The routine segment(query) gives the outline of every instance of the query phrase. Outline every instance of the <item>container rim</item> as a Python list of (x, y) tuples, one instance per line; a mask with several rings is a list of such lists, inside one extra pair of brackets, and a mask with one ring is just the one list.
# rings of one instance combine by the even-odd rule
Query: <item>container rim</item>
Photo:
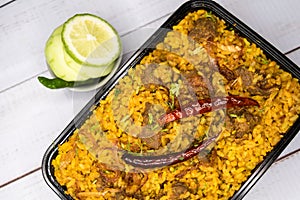
[[(62, 199), (73, 200), (73, 198), (65, 193), (65, 188), (60, 185), (55, 179), (51, 163), (57, 154), (58, 146), (66, 141), (73, 133), (76, 128), (74, 124), (82, 124), (91, 113), (94, 106), (98, 104), (100, 100), (106, 97), (106, 96), (114, 87), (121, 78), (126, 75), (127, 71), (134, 66), (150, 51), (148, 47), (160, 40), (165, 33), (162, 29), (169, 29), (176, 24), (188, 13), (196, 10), (203, 9), (210, 11), (224, 20), (226, 23), (252, 42), (262, 49), (267, 56), (278, 63), (282, 69), (292, 74), (294, 78), (300, 79), (300, 68), (288, 58), (270, 43), (232, 14), (216, 2), (211, 0), (191, 0), (182, 4), (158, 29), (131, 57), (127, 62), (123, 64), (118, 72), (106, 83), (74, 118), (48, 148), (45, 153), (42, 162), (42, 173), (45, 180), (49, 187)], [(253, 172), (230, 199), (233, 200), (241, 200), (250, 190), (262, 176), (300, 130), (300, 117), (284, 136), (271, 151), (267, 155), (261, 163), (257, 165)]]

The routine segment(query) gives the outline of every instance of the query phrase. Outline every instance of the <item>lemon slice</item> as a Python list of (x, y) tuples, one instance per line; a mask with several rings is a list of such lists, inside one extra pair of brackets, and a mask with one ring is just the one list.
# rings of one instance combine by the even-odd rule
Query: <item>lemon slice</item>
[(113, 62), (119, 57), (121, 50), (121, 43), (120, 38), (116, 31), (108, 22), (101, 18), (97, 16), (90, 14), (77, 14), (65, 22), (63, 26), (62, 36), (62, 40), (65, 48), (68, 54), (78, 63), (93, 66), (105, 66), (109, 65)]

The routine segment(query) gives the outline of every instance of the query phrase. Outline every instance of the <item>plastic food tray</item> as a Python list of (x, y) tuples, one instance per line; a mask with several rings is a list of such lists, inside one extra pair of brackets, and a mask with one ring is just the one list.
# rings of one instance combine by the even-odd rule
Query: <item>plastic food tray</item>
[[(234, 16), (214, 1), (204, 0), (193, 0), (185, 3), (178, 8), (169, 18), (132, 56), (100, 91), (95, 94), (95, 95), (71, 122), (66, 127), (62, 132), (49, 147), (45, 153), (42, 164), (42, 171), (45, 180), (50, 187), (61, 199), (72, 200), (73, 198), (65, 193), (65, 188), (56, 181), (53, 168), (51, 164), (52, 160), (58, 155), (58, 146), (67, 141), (77, 127), (83, 124), (86, 119), (90, 116), (93, 109), (98, 105), (100, 100), (105, 98), (108, 93), (117, 83), (119, 79), (126, 75), (128, 69), (134, 66), (140, 62), (142, 58), (152, 51), (156, 44), (163, 40), (168, 30), (172, 29), (172, 26), (177, 24), (189, 13), (200, 9), (204, 9), (224, 20), (227, 26), (232, 28), (239, 34), (255, 44), (263, 50), (267, 57), (276, 62), (286, 71), (292, 74), (295, 78), (300, 79), (300, 72), (298, 67), (283, 54), (263, 38)], [(242, 185), (238, 191), (237, 190), (230, 200), (235, 200), (242, 199), (253, 186), (271, 165), (299, 131), (300, 127), (300, 118), (299, 118), (284, 136), (273, 149), (273, 150), (266, 155), (264, 159), (253, 171), (251, 175)]]

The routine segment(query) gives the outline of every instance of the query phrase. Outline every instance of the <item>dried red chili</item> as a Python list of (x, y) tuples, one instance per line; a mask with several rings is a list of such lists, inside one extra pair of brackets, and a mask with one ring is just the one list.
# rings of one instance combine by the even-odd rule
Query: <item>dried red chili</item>
[(122, 159), (128, 164), (133, 166), (145, 169), (155, 168), (160, 167), (167, 166), (179, 163), (187, 160), (195, 156), (212, 143), (213, 143), (218, 136), (218, 135), (215, 136), (210, 138), (206, 140), (199, 142), (193, 143), (187, 150), (179, 152), (172, 153), (164, 155), (160, 155), (148, 156), (129, 153), (127, 152), (122, 155)]
[(259, 106), (259, 103), (255, 100), (250, 98), (237, 96), (226, 96), (224, 97), (219, 97), (203, 99), (199, 100), (196, 102), (190, 103), (182, 107), (183, 108), (176, 109), (170, 112), (163, 115), (158, 119), (158, 123), (162, 126), (170, 122), (183, 118), (196, 115), (206, 113), (215, 110), (226, 108), (238, 107), (251, 106)]
[[(258, 102), (253, 99), (245, 97), (233, 96), (227, 96), (225, 97), (218, 97), (210, 99), (202, 99), (197, 102), (188, 104), (184, 106), (180, 109), (173, 110), (172, 112), (166, 114), (159, 118), (159, 124), (163, 125), (172, 121), (191, 116), (208, 112), (218, 109), (227, 108), (249, 106), (259, 106)], [(150, 156), (138, 155), (126, 152), (122, 155), (122, 159), (128, 164), (137, 167), (146, 169), (151, 168), (161, 167), (175, 164), (190, 159), (198, 154), (215, 140), (219, 136), (217, 135), (201, 142), (195, 143), (185, 151), (177, 152), (172, 153), (164, 155)]]

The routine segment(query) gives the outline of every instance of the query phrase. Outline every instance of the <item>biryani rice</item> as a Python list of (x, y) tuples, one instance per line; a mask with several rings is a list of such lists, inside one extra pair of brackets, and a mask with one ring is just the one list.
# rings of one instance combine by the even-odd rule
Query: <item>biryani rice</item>
[[(228, 28), (223, 20), (204, 10), (200, 10), (190, 13), (173, 28), (162, 42), (134, 68), (130, 69), (127, 75), (121, 79), (115, 87), (93, 112), (92, 116), (64, 143), (59, 146), (57, 157), (52, 162), (55, 177), (59, 184), (65, 187), (67, 193), (75, 199), (207, 199), (229, 199), (247, 179), (253, 170), (275, 146), (296, 120), (300, 111), (300, 86), (297, 80), (278, 66), (276, 62), (269, 60), (259, 47), (240, 36), (232, 29)], [(260, 119), (252, 128), (250, 132), (238, 135), (237, 130), (231, 129), (226, 120), (227, 111), (220, 110), (172, 122), (161, 129), (155, 122), (162, 112), (179, 105), (179, 99), (182, 105), (196, 97), (190, 94), (187, 84), (180, 75), (196, 69), (199, 76), (210, 75), (213, 87), (213, 96), (230, 94), (249, 97), (258, 101), (261, 106), (246, 108), (247, 113)], [(181, 150), (186, 148), (193, 139), (203, 139), (219, 130), (222, 130), (214, 146), (207, 150), (208, 154), (197, 156), (177, 164), (153, 170), (136, 170), (131, 166), (127, 166), (120, 158), (122, 153), (119, 149), (144, 154), (162, 154)], [(200, 44), (190, 41), (189, 34), (194, 27), (197, 19), (208, 18), (217, 24), (217, 36), (210, 40), (205, 40)], [(241, 75), (232, 81), (227, 80), (217, 72), (211, 72), (212, 65), (208, 64), (211, 59), (217, 60), (220, 67), (225, 67), (232, 71), (239, 70), (241, 66), (254, 76), (248, 86), (246, 78)], [(154, 62), (153, 77), (162, 76), (163, 84), (153, 84), (144, 75)], [(237, 123), (247, 123), (246, 114), (239, 115), (233, 112), (230, 119)], [(261, 90), (253, 91), (252, 86), (261, 84), (265, 87), (271, 85), (266, 94)], [(167, 88), (180, 91), (180, 95), (171, 94)], [(149, 135), (156, 143), (146, 140)], [(153, 131), (145, 133), (145, 127)], [(198, 92), (204, 95), (205, 91)]]

